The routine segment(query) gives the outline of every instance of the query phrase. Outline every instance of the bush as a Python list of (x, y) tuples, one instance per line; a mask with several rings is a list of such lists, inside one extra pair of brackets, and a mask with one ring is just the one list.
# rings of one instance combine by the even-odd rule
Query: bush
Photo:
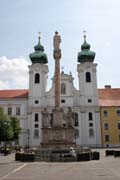
[(15, 160), (18, 161), (24, 161), (22, 160), (23, 158), (23, 153), (16, 153), (15, 156)]
[(115, 159), (116, 157), (120, 157), (120, 151), (114, 151), (114, 155)]
[(92, 152), (91, 155), (91, 159), (94, 160), (99, 160), (100, 158), (100, 153), (95, 151), (96, 152)]
[(112, 150), (106, 150), (106, 156), (114, 155), (114, 152), (116, 151)]
[(11, 154), (12, 150), (11, 152), (11, 149), (7, 148), (1, 148), (1, 154), (3, 154), (5, 156), (9, 154)]
[(90, 153), (78, 153), (77, 156), (77, 161), (90, 161), (91, 159)]
[(35, 154), (31, 153), (32, 154), (20, 153), (16, 153), (15, 155), (15, 159), (16, 161), (27, 162), (34, 162), (35, 158)]

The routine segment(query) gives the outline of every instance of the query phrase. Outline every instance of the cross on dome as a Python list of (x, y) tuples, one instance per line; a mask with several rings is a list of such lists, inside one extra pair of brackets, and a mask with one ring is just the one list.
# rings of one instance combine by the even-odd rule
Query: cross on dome
[(38, 37), (40, 43), (41, 33), (42, 32), (38, 32)]
[(86, 42), (86, 30), (83, 31), (84, 35), (84, 42)]

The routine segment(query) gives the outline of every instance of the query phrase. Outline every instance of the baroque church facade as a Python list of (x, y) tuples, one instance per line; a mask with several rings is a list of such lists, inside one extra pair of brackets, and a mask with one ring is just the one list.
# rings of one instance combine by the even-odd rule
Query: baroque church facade
[[(49, 69), (47, 56), (44, 51), (44, 47), (40, 44), (40, 37), (38, 43), (34, 48), (35, 52), (31, 53), (29, 57), (30, 57), (32, 63), (29, 67), (29, 89), (17, 90), (0, 90), (0, 105), (3, 109), (5, 113), (11, 116), (17, 116), (20, 122), (21, 132), (19, 140), (19, 144), (24, 147), (40, 147), (42, 142), (42, 128), (43, 124), (42, 119), (42, 112), (44, 108), (47, 108), (50, 116), (50, 125), (52, 128), (53, 120), (53, 111), (55, 104), (55, 82), (53, 77), (52, 81), (52, 85), (51, 89), (47, 92), (47, 80)], [(79, 89), (75, 89), (73, 82), (73, 78), (72, 74), (65, 74), (63, 70), (60, 75), (61, 79), (61, 106), (66, 114), (70, 106), (74, 114), (74, 128), (75, 130), (74, 139), (76, 146), (83, 147), (81, 146), (97, 147), (101, 147), (101, 131), (100, 120), (99, 101), (97, 85), (97, 78), (96, 74), (97, 70), (97, 65), (94, 61), (95, 56), (95, 52), (91, 51), (89, 45), (86, 40), (86, 36), (84, 34), (84, 41), (81, 46), (81, 50), (78, 54), (77, 64), (76, 69), (77, 69), (79, 85)], [(63, 125), (65, 125), (65, 121), (63, 118)]]

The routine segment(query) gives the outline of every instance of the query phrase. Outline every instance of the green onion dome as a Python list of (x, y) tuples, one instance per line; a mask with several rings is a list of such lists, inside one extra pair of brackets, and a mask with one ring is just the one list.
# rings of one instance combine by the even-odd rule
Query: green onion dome
[(44, 48), (40, 43), (40, 35), (38, 38), (38, 43), (35, 47), (34, 45), (35, 52), (31, 53), (29, 56), (33, 64), (36, 63), (44, 64), (48, 63), (47, 55), (44, 53)]
[(93, 62), (95, 57), (96, 53), (90, 50), (90, 46), (87, 42), (86, 39), (86, 35), (84, 35), (84, 42), (81, 46), (81, 50), (78, 54), (78, 62), (82, 63), (89, 62)]

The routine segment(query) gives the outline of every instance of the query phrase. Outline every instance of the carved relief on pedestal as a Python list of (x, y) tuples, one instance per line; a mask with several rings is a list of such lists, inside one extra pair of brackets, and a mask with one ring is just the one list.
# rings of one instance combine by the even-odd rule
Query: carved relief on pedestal
[(56, 130), (53, 134), (53, 141), (62, 141), (63, 140), (62, 133), (63, 132), (59, 131)]

